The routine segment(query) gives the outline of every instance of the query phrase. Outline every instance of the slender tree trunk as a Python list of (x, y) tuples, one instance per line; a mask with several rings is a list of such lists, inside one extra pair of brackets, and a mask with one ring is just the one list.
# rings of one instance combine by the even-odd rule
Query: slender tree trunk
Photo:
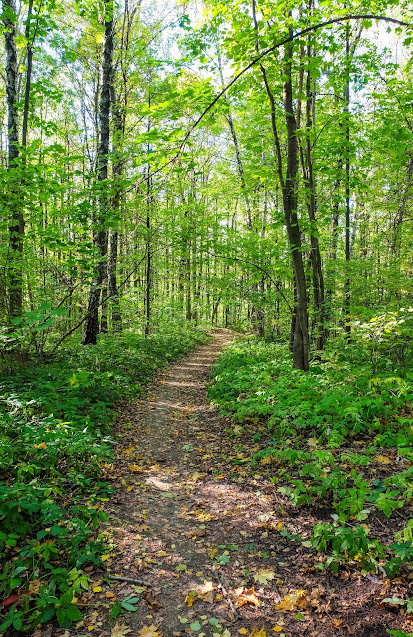
[[(310, 251), (312, 274), (312, 278), (314, 301), (314, 309), (316, 320), (316, 349), (321, 351), (324, 347), (326, 334), (325, 329), (325, 294), (323, 268), (321, 255), (317, 233), (316, 212), (317, 207), (316, 186), (314, 176), (310, 137), (309, 133), (314, 128), (313, 113), (313, 103), (315, 99), (312, 88), (312, 81), (310, 69), (308, 70), (306, 80), (306, 125), (307, 133), (305, 141), (305, 158), (302, 163), (303, 171), (304, 183), (307, 189), (307, 206), (310, 223)], [(307, 56), (310, 60), (312, 50), (310, 42), (307, 48)]]
[[(8, 197), (11, 214), (9, 229), (9, 257), (10, 261), (9, 272), (9, 322), (21, 315), (23, 310), (23, 294), (22, 259), (24, 236), (24, 219), (18, 192), (19, 180), (17, 160), (19, 156), (18, 137), (18, 65), (16, 41), (16, 22), (7, 15), (3, 20), (5, 29), (4, 33), (6, 56), (6, 85), (8, 120), (7, 124), (8, 138), (8, 169), (10, 180)], [(9, 14), (13, 13), (17, 20), (14, 0), (3, 0), (3, 10)]]
[(90, 288), (87, 310), (87, 316), (82, 337), (82, 344), (96, 344), (99, 326), (98, 311), (102, 288), (107, 272), (107, 231), (105, 226), (109, 199), (107, 190), (109, 142), (110, 136), (109, 124), (110, 120), (111, 86), (113, 75), (112, 67), (113, 53), (113, 0), (105, 0), (105, 41), (103, 54), (102, 75), (102, 85), (99, 106), (99, 125), (100, 135), (97, 156), (97, 179), (100, 186), (98, 207), (99, 211), (94, 241), (98, 254), (98, 261), (95, 275)]
[(151, 289), (152, 281), (151, 272), (152, 264), (151, 241), (150, 237), (151, 221), (150, 211), (151, 205), (151, 186), (150, 167), (148, 163), (147, 174), (147, 196), (146, 219), (146, 230), (147, 234), (146, 245), (146, 257), (145, 280), (145, 321), (144, 332), (145, 336), (149, 335), (151, 322)]
[[(277, 110), (274, 95), (271, 89), (264, 65), (259, 65), (271, 110), (271, 124), (277, 163), (277, 172), (282, 189), (283, 208), (288, 240), (292, 258), (297, 304), (292, 317), (292, 327), (294, 331), (292, 342), (293, 367), (307, 371), (309, 366), (308, 304), (305, 271), (302, 254), (302, 242), (297, 211), (298, 199), (297, 192), (298, 154), (297, 125), (293, 107), (292, 64), (293, 46), (291, 42), (284, 47), (283, 78), (283, 102), (285, 122), (287, 134), (287, 155), (285, 180), (284, 175), (280, 139), (278, 133), (276, 117)], [(255, 29), (258, 33), (258, 23), (256, 17), (255, 0), (252, 0), (252, 10)]]
[[(151, 181), (150, 165), (148, 162), (147, 169), (147, 189), (146, 212), (146, 259), (145, 282), (145, 295), (144, 299), (145, 313), (145, 319), (144, 332), (145, 336), (148, 336), (150, 332), (151, 322), (151, 298), (152, 276), (151, 267), (152, 269), (152, 250), (150, 233), (151, 227), (152, 186)], [(148, 117), (147, 132), (149, 133), (151, 126), (151, 121)], [(148, 109), (151, 105), (150, 91), (148, 97)], [(149, 155), (150, 150), (150, 146), (148, 142), (147, 149)]]
[[(113, 84), (111, 88), (112, 94), (113, 141), (112, 145), (114, 154), (113, 169), (113, 174), (115, 185), (115, 190), (112, 205), (113, 212), (115, 217), (118, 215), (121, 207), (121, 186), (120, 182), (123, 170), (123, 163), (120, 154), (122, 147), (124, 129), (121, 106), (117, 101)], [(118, 243), (118, 233), (115, 229), (111, 231), (109, 242), (108, 287), (109, 296), (111, 299), (111, 307), (112, 329), (114, 333), (122, 331), (122, 321), (120, 309), (119, 296), (117, 283)]]
[(297, 313), (295, 325), (293, 348), (293, 367), (307, 371), (309, 366), (308, 304), (306, 283), (302, 252), (302, 245), (297, 210), (298, 201), (297, 196), (298, 146), (296, 131), (296, 122), (293, 107), (292, 72), (292, 63), (293, 47), (290, 43), (285, 46), (284, 63), (283, 103), (287, 133), (287, 157), (286, 176), (283, 191), (283, 199), (284, 215), (292, 258), (297, 295)]
[(351, 254), (350, 253), (350, 219), (351, 215), (350, 202), (350, 123), (349, 119), (350, 91), (350, 79), (349, 75), (350, 56), (349, 29), (347, 25), (346, 30), (346, 57), (347, 73), (345, 95), (345, 190), (345, 256), (346, 266), (344, 296), (344, 303), (345, 329), (347, 340), (350, 340), (351, 333), (350, 316), (350, 274), (349, 270)]

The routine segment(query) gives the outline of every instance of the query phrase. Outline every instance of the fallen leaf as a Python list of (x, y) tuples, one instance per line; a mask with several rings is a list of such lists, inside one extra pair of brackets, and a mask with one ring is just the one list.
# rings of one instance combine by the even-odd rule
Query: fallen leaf
[(273, 580), (275, 576), (275, 575), (274, 571), (267, 569), (263, 569), (254, 574), (254, 578), (255, 582), (257, 582), (261, 584), (267, 584), (269, 580)]
[(391, 463), (392, 462), (387, 456), (381, 455), (379, 455), (375, 457), (375, 461), (380, 464), (386, 465)]
[(284, 596), (280, 603), (275, 605), (275, 610), (288, 610), (293, 611), (296, 609), (300, 609), (305, 610), (307, 607), (307, 591), (302, 589), (298, 589), (294, 594), (289, 594)]
[(266, 631), (263, 629), (265, 628), (259, 629), (256, 627), (254, 627), (249, 637), (267, 637), (266, 635)]
[[(112, 628), (111, 633), (111, 637), (123, 637), (129, 633), (132, 632), (125, 624), (120, 624), (116, 623), (114, 627)], [(88, 626), (88, 630), (90, 630), (94, 628), (93, 626)]]
[(190, 624), (190, 628), (195, 631), (199, 631), (201, 628), (201, 624), (197, 621)]
[(102, 588), (101, 586), (97, 586), (93, 588), (93, 592), (97, 593), (102, 592)]
[(210, 581), (206, 581), (203, 585), (198, 588), (197, 591), (198, 596), (201, 600), (209, 603), (213, 603), (214, 599), (213, 598), (213, 594), (215, 589), (215, 585), (214, 583)]
[(162, 605), (158, 596), (153, 593), (149, 590), (146, 590), (143, 594), (142, 596), (143, 598), (154, 612), (157, 612), (162, 606)]
[(247, 634), (248, 632), (249, 631), (245, 628), (240, 628), (238, 632), (243, 635)]
[(162, 637), (162, 633), (158, 632), (159, 627), (152, 625), (150, 626), (145, 626), (141, 629), (139, 633), (139, 637)]
[(137, 465), (135, 464), (131, 464), (133, 465), (129, 465), (129, 470), (133, 473), (143, 473), (143, 469)]
[(249, 589), (245, 589), (244, 587), (240, 587), (234, 591), (237, 598), (237, 604), (239, 608), (246, 604), (252, 604), (258, 607), (262, 604), (255, 593), (255, 588), (253, 587)]

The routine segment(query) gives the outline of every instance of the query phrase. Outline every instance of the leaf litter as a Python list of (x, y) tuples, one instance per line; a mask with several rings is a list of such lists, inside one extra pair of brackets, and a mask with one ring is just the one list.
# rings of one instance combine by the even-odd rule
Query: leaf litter
[[(106, 571), (92, 566), (85, 569), (91, 581), (88, 591), (79, 594), (79, 603), (91, 608), (85, 619), (70, 629), (70, 636), (120, 637), (223, 636), (269, 637), (276, 634), (282, 637), (359, 635), (365, 637), (385, 637), (385, 627), (410, 632), (413, 627), (404, 605), (387, 603), (391, 598), (406, 599), (409, 593), (398, 581), (362, 576), (357, 564), (338, 574), (322, 569), (324, 557), (290, 538), (299, 532), (305, 536), (317, 521), (313, 512), (297, 511), (285, 497), (276, 492), (269, 479), (268, 467), (263, 463), (258, 470), (251, 468), (249, 460), (257, 450), (247, 435), (240, 450), (228, 434), (235, 426), (228, 417), (219, 417), (205, 395), (211, 367), (220, 351), (232, 339), (228, 330), (217, 330), (210, 342), (170, 366), (148, 387), (146, 396), (133, 403), (120, 405), (116, 432), (119, 442), (113, 467), (107, 467), (114, 491), (112, 500), (101, 504), (110, 517), (104, 528), (104, 538), (108, 546), (104, 561)], [(68, 636), (66, 631), (46, 625), (38, 635)], [(386, 464), (388, 458), (378, 456), (377, 463)], [(125, 580), (108, 578), (109, 573)], [(126, 610), (131, 601), (134, 610)]]

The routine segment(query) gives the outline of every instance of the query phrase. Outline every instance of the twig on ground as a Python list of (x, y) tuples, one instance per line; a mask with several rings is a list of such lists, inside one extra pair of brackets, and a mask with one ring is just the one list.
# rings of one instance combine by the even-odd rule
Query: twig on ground
[(147, 587), (151, 587), (151, 584), (141, 579), (137, 578), (133, 578), (108, 574), (108, 578), (112, 580), (119, 581), (123, 581), (134, 584)]
[(212, 572), (217, 582), (219, 588), (224, 596), (227, 600), (235, 618), (237, 619), (241, 619), (241, 616), (235, 607), (233, 602), (228, 592), (224, 586), (221, 580), (217, 571), (213, 568), (212, 567)]

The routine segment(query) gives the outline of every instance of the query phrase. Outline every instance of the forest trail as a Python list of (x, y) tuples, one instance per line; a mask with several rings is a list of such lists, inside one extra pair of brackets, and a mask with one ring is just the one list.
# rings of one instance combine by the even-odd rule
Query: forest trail
[[(232, 338), (228, 330), (219, 330), (210, 341), (171, 365), (148, 386), (143, 397), (135, 403), (121, 407), (117, 425), (121, 441), (112, 475), (115, 493), (104, 509), (110, 514), (105, 531), (112, 547), (107, 557), (107, 572), (95, 571), (92, 576), (96, 602), (105, 608), (128, 597), (136, 609), (109, 621), (99, 608), (84, 621), (91, 634), (99, 636), (167, 637), (190, 634), (200, 637), (219, 633), (225, 637), (240, 635), (326, 636), (355, 634), (365, 637), (385, 635), (383, 611), (374, 606), (374, 596), (381, 591), (377, 578), (340, 579), (330, 572), (316, 569), (317, 557), (279, 532), (285, 528), (294, 531), (299, 519), (266, 476), (252, 472), (247, 462), (254, 450), (252, 442), (234, 442), (224, 430), (231, 426), (230, 420), (220, 417), (207, 399), (206, 385), (210, 380), (211, 367), (220, 351)], [(147, 581), (149, 589), (133, 582), (106, 580), (108, 574)], [(315, 521), (308, 516), (299, 523), (300, 532)]]

